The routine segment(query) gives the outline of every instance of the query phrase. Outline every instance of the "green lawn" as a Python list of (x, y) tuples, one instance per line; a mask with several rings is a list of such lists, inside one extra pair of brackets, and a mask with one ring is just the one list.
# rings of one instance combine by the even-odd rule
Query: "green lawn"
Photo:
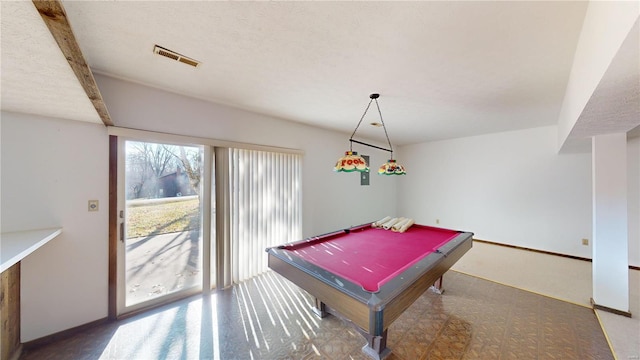
[(151, 203), (133, 206), (127, 205), (127, 238), (143, 237), (145, 236), (177, 232), (199, 229), (200, 223), (199, 202), (198, 197), (184, 201)]

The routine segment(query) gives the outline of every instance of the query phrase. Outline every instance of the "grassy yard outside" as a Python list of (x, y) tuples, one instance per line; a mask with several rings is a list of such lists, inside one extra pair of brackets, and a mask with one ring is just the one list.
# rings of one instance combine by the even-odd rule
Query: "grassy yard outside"
[(190, 230), (196, 230), (200, 228), (200, 223), (199, 200), (197, 196), (189, 196), (191, 197), (178, 198), (158, 199), (142, 201), (138, 200), (127, 201), (127, 238), (145, 237), (151, 235), (179, 232)]

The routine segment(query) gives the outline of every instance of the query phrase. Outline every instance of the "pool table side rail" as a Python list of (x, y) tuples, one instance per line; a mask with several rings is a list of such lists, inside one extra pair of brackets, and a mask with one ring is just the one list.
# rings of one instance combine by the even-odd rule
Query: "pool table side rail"
[(472, 246), (472, 233), (464, 232), (459, 235), (440, 249), (445, 256), (426, 271), (421, 272), (416, 280), (408, 282), (409, 287), (404, 287), (403, 291), (398, 293), (399, 289), (393, 295), (389, 295), (387, 304), (384, 309), (383, 328), (386, 329), (409, 307), (430, 287), (454, 265)]
[(268, 266), (274, 271), (278, 273), (319, 300), (332, 308), (363, 329), (369, 329), (369, 309), (366, 304), (366, 300), (359, 296), (351, 296), (346, 292), (339, 289), (334, 285), (329, 283), (320, 277), (314, 276), (306, 269), (293, 262), (285, 260), (279, 252), (272, 248), (269, 252), (268, 259)]
[(364, 290), (361, 285), (333, 273), (308, 261), (294, 253), (288, 249), (276, 248), (268, 248), (267, 250), (269, 257), (268, 262), (268, 266), (274, 270), (271, 266), (272, 258), (277, 258), (289, 264), (290, 266), (307, 274), (313, 278), (341, 291), (346, 293), (359, 300), (361, 303), (366, 304), (371, 297), (371, 292)]
[[(453, 256), (454, 261), (449, 267), (471, 248), (473, 233), (467, 232), (459, 232), (456, 236), (445, 244), (406, 269), (400, 274), (382, 285), (376, 295), (383, 299), (391, 298), (404, 291), (408, 286), (402, 283), (413, 283), (422, 278), (425, 274), (440, 268), (439, 262), (447, 262), (449, 256)], [(437, 276), (431, 284), (447, 271), (448, 267), (441, 275)], [(457, 252), (458, 248), (464, 249), (463, 253)], [(385, 305), (382, 302), (380, 306)]]
[(279, 249), (294, 250), (301, 246), (308, 246), (315, 243), (325, 241), (332, 238), (346, 234), (350, 233), (350, 232), (372, 227), (370, 223), (365, 223), (367, 224), (363, 224), (349, 228), (327, 233), (321, 235), (310, 237), (305, 239), (292, 242), (277, 246), (275, 247)]

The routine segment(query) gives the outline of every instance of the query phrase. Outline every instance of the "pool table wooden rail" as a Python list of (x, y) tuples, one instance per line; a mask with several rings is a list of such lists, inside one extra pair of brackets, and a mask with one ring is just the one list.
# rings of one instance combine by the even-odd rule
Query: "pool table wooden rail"
[(321, 281), (317, 278), (307, 273), (307, 271), (302, 271), (290, 263), (284, 261), (277, 256), (269, 254), (268, 266), (275, 271), (322, 302), (334, 309), (353, 322), (364, 329), (369, 329), (369, 309), (366, 305), (366, 303), (355, 297), (351, 296), (347, 293), (324, 281)]
[[(458, 238), (453, 240), (444, 246), (440, 250), (444, 254), (437, 254), (443, 257), (440, 261), (435, 263), (433, 267), (420, 272), (415, 281), (409, 281), (407, 288), (402, 290), (396, 295), (391, 297), (385, 307), (383, 322), (385, 330), (427, 290), (451, 268), (472, 246), (472, 238), (465, 239), (460, 234)], [(429, 255), (436, 255), (436, 253)]]

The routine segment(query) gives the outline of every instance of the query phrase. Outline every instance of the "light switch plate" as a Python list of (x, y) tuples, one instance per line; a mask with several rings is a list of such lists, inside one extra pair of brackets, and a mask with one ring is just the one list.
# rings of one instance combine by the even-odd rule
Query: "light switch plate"
[[(360, 180), (361, 186), (368, 186), (370, 183), (370, 172), (368, 171), (366, 172), (360, 172)], [(365, 160), (367, 164), (368, 166), (369, 164), (369, 156), (365, 155), (362, 155), (362, 156)]]
[(99, 209), (99, 201), (97, 200), (89, 200), (88, 203), (88, 211), (98, 211)]

